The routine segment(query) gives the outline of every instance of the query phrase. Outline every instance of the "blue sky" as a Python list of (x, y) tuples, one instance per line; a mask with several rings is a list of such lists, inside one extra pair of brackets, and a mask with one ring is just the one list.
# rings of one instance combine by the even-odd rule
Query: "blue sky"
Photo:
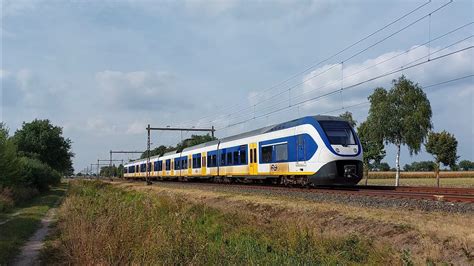
[[(474, 73), (472, 49), (370, 82), (335, 95), (268, 115), (272, 111), (329, 92), (342, 86), (347, 86), (407, 65), (432, 53), (432, 58), (472, 45), (473, 23), (426, 45), (429, 40), (474, 21), (473, 1), (456, 1), (431, 15), (431, 20), (426, 18), (342, 64), (345, 59), (431, 12), (449, 1), (432, 1), (407, 17), (330, 60), (276, 87), (271, 87), (346, 47), (427, 1), (142, 1), (81, 1), (3, 0), (1, 14), (1, 69), (2, 89), (0, 114), (13, 133), (23, 122), (38, 118), (46, 118), (63, 127), (65, 135), (73, 140), (74, 166), (78, 171), (100, 158), (108, 158), (108, 150), (126, 149), (143, 150), (146, 146), (146, 126), (216, 126), (219, 138), (274, 123), (282, 122), (301, 116), (319, 114), (334, 110), (333, 115), (345, 112), (342, 108), (364, 102), (376, 86), (390, 88), (390, 81), (402, 73), (422, 86), (433, 84)], [(453, 133), (459, 142), (458, 152), (462, 159), (474, 159), (473, 96), (473, 77), (425, 89), (433, 109), (434, 131), (446, 130)], [(153, 132), (153, 145), (174, 144), (192, 133)], [(432, 158), (424, 150), (418, 155), (410, 157), (405, 147), (402, 153), (402, 164)], [(368, 111), (368, 105), (347, 108), (359, 122), (364, 121)], [(394, 149), (389, 145), (386, 161), (394, 166)], [(229, 127), (254, 116), (254, 110), (260, 118)]]

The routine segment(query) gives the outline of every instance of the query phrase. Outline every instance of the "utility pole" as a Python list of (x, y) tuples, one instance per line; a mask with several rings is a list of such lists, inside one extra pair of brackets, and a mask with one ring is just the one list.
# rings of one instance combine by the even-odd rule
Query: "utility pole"
[(151, 147), (150, 138), (150, 131), (151, 129), (150, 124), (148, 124), (147, 129), (147, 155), (146, 172), (146, 182), (148, 186), (149, 184), (150, 186), (151, 182), (149, 179), (150, 171), (152, 169), (148, 169), (150, 168), (150, 145)]
[(151, 127), (149, 123), (146, 129), (147, 131), (147, 159), (146, 170), (147, 168), (146, 175), (146, 181), (147, 185), (151, 185), (151, 181), (149, 179), (151, 167), (150, 163), (150, 159), (151, 133), (152, 130), (159, 131), (200, 131), (211, 132), (211, 135), (214, 139), (214, 135), (215, 129), (213, 125), (211, 128), (186, 128), (158, 127)]

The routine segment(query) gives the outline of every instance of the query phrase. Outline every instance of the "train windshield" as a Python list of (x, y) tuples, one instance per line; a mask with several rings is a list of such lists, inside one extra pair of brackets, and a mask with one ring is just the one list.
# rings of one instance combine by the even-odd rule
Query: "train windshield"
[(354, 145), (356, 144), (354, 135), (352, 130), (350, 126), (347, 122), (343, 121), (319, 121), (329, 140), (332, 145), (341, 145), (345, 146), (350, 145)]

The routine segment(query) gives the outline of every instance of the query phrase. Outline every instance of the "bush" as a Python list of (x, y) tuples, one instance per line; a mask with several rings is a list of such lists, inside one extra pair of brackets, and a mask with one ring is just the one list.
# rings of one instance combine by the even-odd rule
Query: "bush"
[(32, 159), (27, 157), (22, 157), (20, 160), (20, 172), (19, 176), (21, 176), (22, 182), (24, 186), (38, 189), (39, 191), (43, 191), (48, 190), (50, 185), (55, 185), (59, 184), (61, 178), (61, 174), (46, 164), (36, 159)]

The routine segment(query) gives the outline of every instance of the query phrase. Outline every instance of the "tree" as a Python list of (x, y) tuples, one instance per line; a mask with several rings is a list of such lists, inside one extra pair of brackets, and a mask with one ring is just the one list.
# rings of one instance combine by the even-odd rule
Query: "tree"
[[(162, 156), (166, 153), (170, 151), (176, 150), (176, 148), (171, 146), (165, 147), (167, 146), (162, 145), (160, 146), (150, 150), (150, 157), (158, 155), (158, 156)], [(146, 151), (142, 153), (140, 158), (142, 159), (147, 158), (147, 151)]]
[(400, 170), (400, 151), (402, 145), (406, 145), (409, 149), (410, 155), (418, 153), (429, 131), (432, 127), (431, 120), (432, 112), (430, 103), (425, 94), (420, 86), (407, 79), (403, 75), (399, 78), (392, 81), (393, 87), (388, 91), (383, 88), (376, 88), (373, 93), (369, 98), (371, 104), (367, 121), (370, 123), (374, 134), (378, 136), (382, 136), (386, 143), (391, 143), (395, 145), (397, 149), (396, 164), (396, 186), (399, 186)]
[(370, 125), (366, 121), (361, 123), (357, 129), (358, 136), (364, 153), (363, 152), (364, 175), (366, 179), (367, 184), (369, 166), (372, 161), (379, 164), (381, 160), (385, 157), (385, 153), (384, 146), (382, 138), (378, 138), (372, 134), (372, 130), (370, 129)]
[(351, 126), (351, 127), (355, 128), (355, 127), (357, 123), (358, 122), (354, 120), (351, 112), (347, 111), (344, 113), (339, 115), (339, 117), (340, 117), (347, 121)]
[(177, 152), (180, 152), (186, 148), (204, 143), (215, 140), (217, 140), (218, 139), (208, 134), (204, 135), (192, 135), (191, 138), (186, 139), (181, 142), (177, 145)]
[(378, 171), (390, 171), (391, 169), (389, 164), (385, 162), (374, 162), (376, 163), (372, 164), (372, 169)]
[(435, 163), (431, 161), (421, 161), (419, 162), (413, 162), (410, 164), (406, 164), (404, 167), (404, 171), (434, 171), (436, 168), (436, 163)]
[(465, 171), (469, 171), (470, 169), (474, 169), (474, 162), (472, 162), (468, 160), (464, 160), (460, 161), (458, 166), (460, 166), (458, 167)]
[(18, 177), (19, 161), (17, 154), (17, 148), (15, 144), (11, 139), (8, 134), (9, 130), (4, 123), (0, 123), (0, 187), (8, 187), (16, 185), (21, 181)]
[(14, 139), (18, 147), (18, 151), (23, 155), (37, 159), (47, 164), (52, 168), (65, 175), (69, 175), (73, 172), (72, 163), (72, 159), (74, 155), (71, 150), (71, 140), (62, 136), (63, 132), (61, 127), (53, 126), (49, 120), (40, 120), (36, 119), (29, 123), (23, 123), (22, 128), (15, 132)]
[(437, 185), (439, 188), (439, 175), (440, 165), (442, 164), (446, 166), (454, 167), (458, 158), (457, 153), (457, 145), (458, 143), (455, 137), (451, 134), (445, 131), (439, 132), (441, 133), (431, 132), (429, 133), (427, 142), (425, 145), (426, 151), (431, 154), (432, 154), (435, 159), (436, 166), (435, 173), (436, 173)]

